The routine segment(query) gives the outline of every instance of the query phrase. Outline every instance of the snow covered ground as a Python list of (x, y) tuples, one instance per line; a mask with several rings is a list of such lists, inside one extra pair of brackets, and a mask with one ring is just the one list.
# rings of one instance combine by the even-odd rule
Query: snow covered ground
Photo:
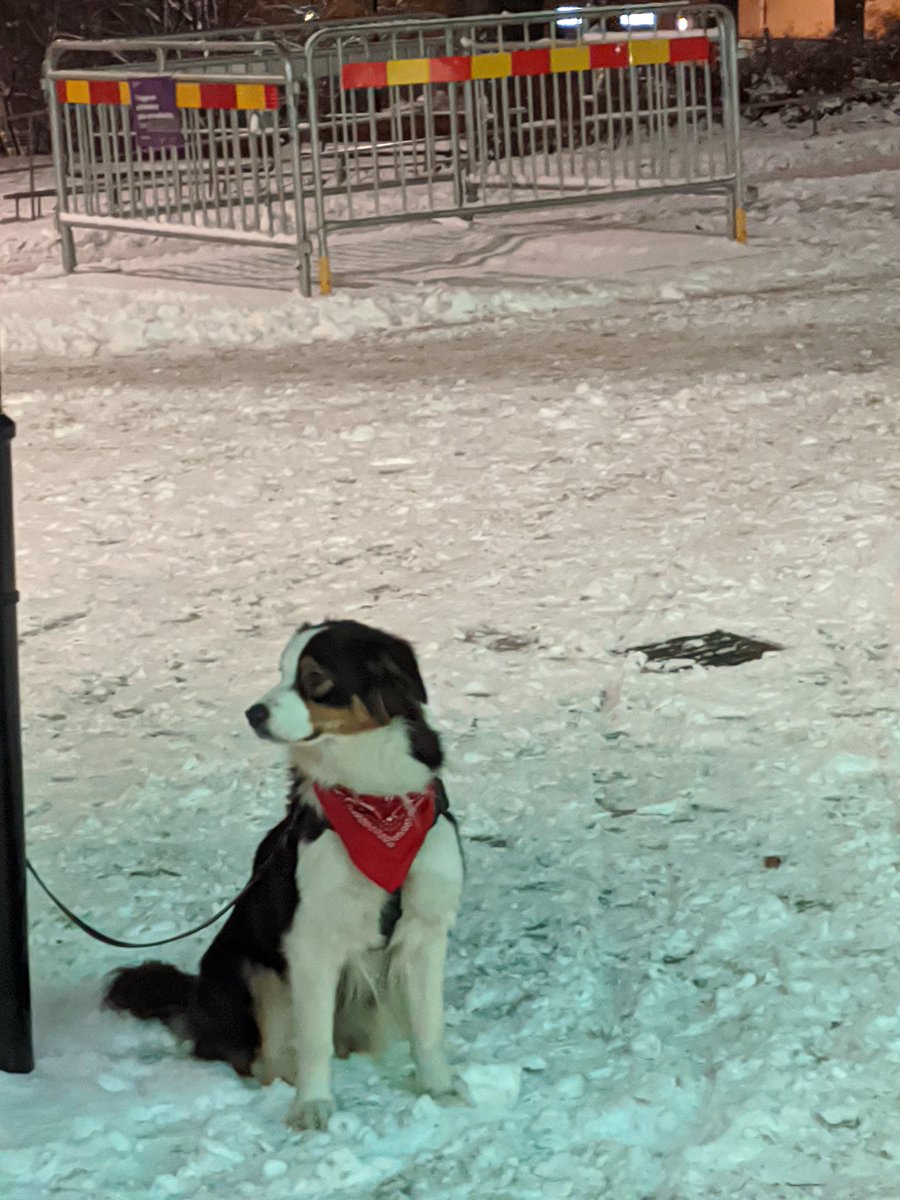
[[(446, 1106), (413, 1095), (405, 1054), (337, 1064), (338, 1115), (327, 1133), (293, 1135), (283, 1124), (289, 1089), (244, 1084), (224, 1066), (186, 1060), (166, 1032), (98, 1010), (103, 973), (141, 957), (90, 942), (31, 890), (37, 1069), (30, 1077), (0, 1076), (0, 1195), (5, 1200), (190, 1197), (566, 1200), (896, 1200), (900, 1193), (900, 848), (898, 844), (900, 580), (900, 288), (900, 124), (881, 112), (833, 121), (817, 139), (776, 127), (748, 132), (750, 246), (727, 244), (718, 200), (644, 201), (585, 214), (367, 234), (337, 256), (339, 292), (329, 301), (296, 298), (283, 259), (119, 238), (87, 249), (84, 274), (60, 277), (50, 221), (0, 225), (4, 401), (14, 418), (29, 848), (34, 863), (72, 906), (108, 932), (141, 941), (199, 921), (238, 889), (259, 836), (279, 817), (285, 788), (277, 753), (251, 738), (241, 713), (274, 679), (278, 653), (295, 623), (325, 615), (351, 615), (406, 634), (416, 643), (452, 758), (447, 783), (468, 844), (469, 883), (448, 966), (449, 1046), (468, 1098)], [(617, 649), (718, 628), (772, 639), (786, 649), (741, 667), (660, 674)], [(194, 965), (208, 938), (172, 946), (169, 960)]]

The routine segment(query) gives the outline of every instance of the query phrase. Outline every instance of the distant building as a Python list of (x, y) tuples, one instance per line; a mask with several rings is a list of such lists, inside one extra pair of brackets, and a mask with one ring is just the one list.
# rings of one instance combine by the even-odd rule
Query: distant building
[[(800, 37), (826, 37), (835, 30), (835, 0), (739, 0), (738, 9), (739, 31), (742, 37), (760, 37), (766, 28), (773, 37), (791, 36)], [(865, 0), (866, 31), (876, 35), (881, 32), (886, 21), (893, 17), (900, 20), (900, 0)]]

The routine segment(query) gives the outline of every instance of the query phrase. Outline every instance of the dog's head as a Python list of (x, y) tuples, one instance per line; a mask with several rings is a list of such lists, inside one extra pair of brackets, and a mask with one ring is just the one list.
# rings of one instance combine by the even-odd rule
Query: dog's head
[(281, 657), (281, 682), (247, 710), (246, 717), (258, 736), (278, 742), (293, 744), (313, 743), (324, 738), (347, 737), (373, 731), (401, 720), (409, 726), (412, 754), (422, 762), (435, 769), (441, 762), (439, 740), (428, 725), (423, 710), (428, 698), (411, 644), (388, 633), (348, 620), (301, 626), (288, 643)]

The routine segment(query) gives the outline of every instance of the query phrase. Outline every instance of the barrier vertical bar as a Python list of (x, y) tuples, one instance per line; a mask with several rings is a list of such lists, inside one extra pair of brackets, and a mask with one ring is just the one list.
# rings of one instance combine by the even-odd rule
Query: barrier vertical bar
[(44, 68), (44, 84), (47, 97), (49, 110), (51, 142), (57, 193), (57, 226), (61, 241), (62, 264), (65, 272), (70, 273), (76, 269), (77, 262), (72, 228), (58, 220), (60, 216), (68, 211), (68, 200), (65, 175), (66, 169), (62, 135), (60, 126), (61, 116), (61, 106), (57, 95), (55, 82), (51, 76), (53, 61), (53, 49), (48, 52)]
[(738, 84), (736, 67), (737, 59), (737, 41), (735, 20), (730, 12), (720, 12), (718, 21), (722, 78), (723, 120), (727, 161), (726, 168), (731, 170), (733, 181), (729, 194), (729, 219), (731, 237), (739, 243), (747, 242), (746, 217), (743, 202), (742, 166), (740, 148), (740, 117)]
[[(464, 180), (465, 168), (462, 158), (460, 135), (460, 119), (462, 111), (462, 98), (459, 93), (459, 85), (455, 81), (448, 84), (448, 107), (449, 113), (454, 205), (458, 208), (464, 208), (466, 201)], [(449, 57), (454, 52), (455, 40), (451, 31), (448, 27), (444, 32), (444, 54)]]
[[(279, 47), (282, 76), (284, 80), (286, 115), (290, 139), (292, 181), (294, 196), (294, 229), (296, 240), (299, 277), (301, 294), (306, 297), (311, 296), (311, 267), (304, 194), (303, 189), (299, 117), (297, 109), (297, 86), (290, 57), (285, 48)], [(316, 186), (318, 190), (318, 162), (315, 158), (318, 142), (318, 133), (313, 104), (310, 100), (309, 120), (310, 124), (310, 135), (316, 167)], [(315, 89), (310, 63), (306, 71), (306, 84), (308, 93), (313, 94)]]
[[(306, 91), (311, 157), (312, 161), (316, 228), (319, 290), (322, 295), (330, 295), (332, 288), (331, 274), (328, 255), (324, 189), (321, 152), (315, 64), (316, 34), (305, 45), (305, 75), (304, 84)], [(298, 136), (295, 130), (294, 139)]]
[[(427, 180), (427, 191), (429, 207), (435, 207), (434, 179), (436, 168), (436, 155), (437, 127), (435, 119), (432, 92), (431, 87), (425, 86), (423, 90), (424, 124), (423, 136), (425, 165)], [(422, 57), (426, 57), (428, 53), (424, 39), (420, 33), (419, 41), (420, 53)]]
[[(328, 75), (328, 102), (330, 137), (336, 180), (344, 179), (348, 216), (354, 216), (354, 183), (363, 181), (362, 157), (360, 151), (360, 122), (356, 89), (347, 93), (341, 90), (336, 93), (336, 82), (344, 65), (343, 42), (339, 41), (336, 48), (337, 58), (335, 70)], [(373, 169), (373, 182), (376, 188), (376, 210), (378, 203), (377, 180), (378, 159), (377, 138), (377, 126), (374, 126), (370, 139), (372, 144), (371, 157)], [(337, 136), (337, 124), (339, 118), (343, 139), (343, 144)], [(372, 101), (372, 91), (367, 89), (366, 99)]]
[(82, 170), (81, 181), (83, 191), (84, 211), (90, 215), (99, 215), (99, 207), (96, 200), (98, 178), (96, 154), (93, 132), (91, 105), (78, 103), (70, 106), (74, 113), (75, 123), (75, 138)]

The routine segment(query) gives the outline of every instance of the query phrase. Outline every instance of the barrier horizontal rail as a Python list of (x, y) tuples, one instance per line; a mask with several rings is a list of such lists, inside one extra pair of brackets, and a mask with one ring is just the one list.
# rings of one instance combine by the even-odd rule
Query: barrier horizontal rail
[(378, 63), (356, 63), (344, 65), (341, 70), (341, 89), (394, 87), (409, 84), (461, 83), (481, 79), (525, 77), (652, 64), (708, 61), (711, 56), (711, 41), (705, 37), (663, 38), (629, 42), (621, 41), (597, 43), (582, 46), (516, 50), (505, 52), (418, 59), (401, 59)]
[[(238, 83), (192, 82), (182, 81), (175, 84), (174, 95), (176, 108), (249, 110), (277, 109), (280, 103), (278, 86), (261, 83)], [(92, 105), (130, 105), (132, 101), (132, 89), (128, 81), (89, 79), (56, 79), (56, 94), (60, 103)]]

